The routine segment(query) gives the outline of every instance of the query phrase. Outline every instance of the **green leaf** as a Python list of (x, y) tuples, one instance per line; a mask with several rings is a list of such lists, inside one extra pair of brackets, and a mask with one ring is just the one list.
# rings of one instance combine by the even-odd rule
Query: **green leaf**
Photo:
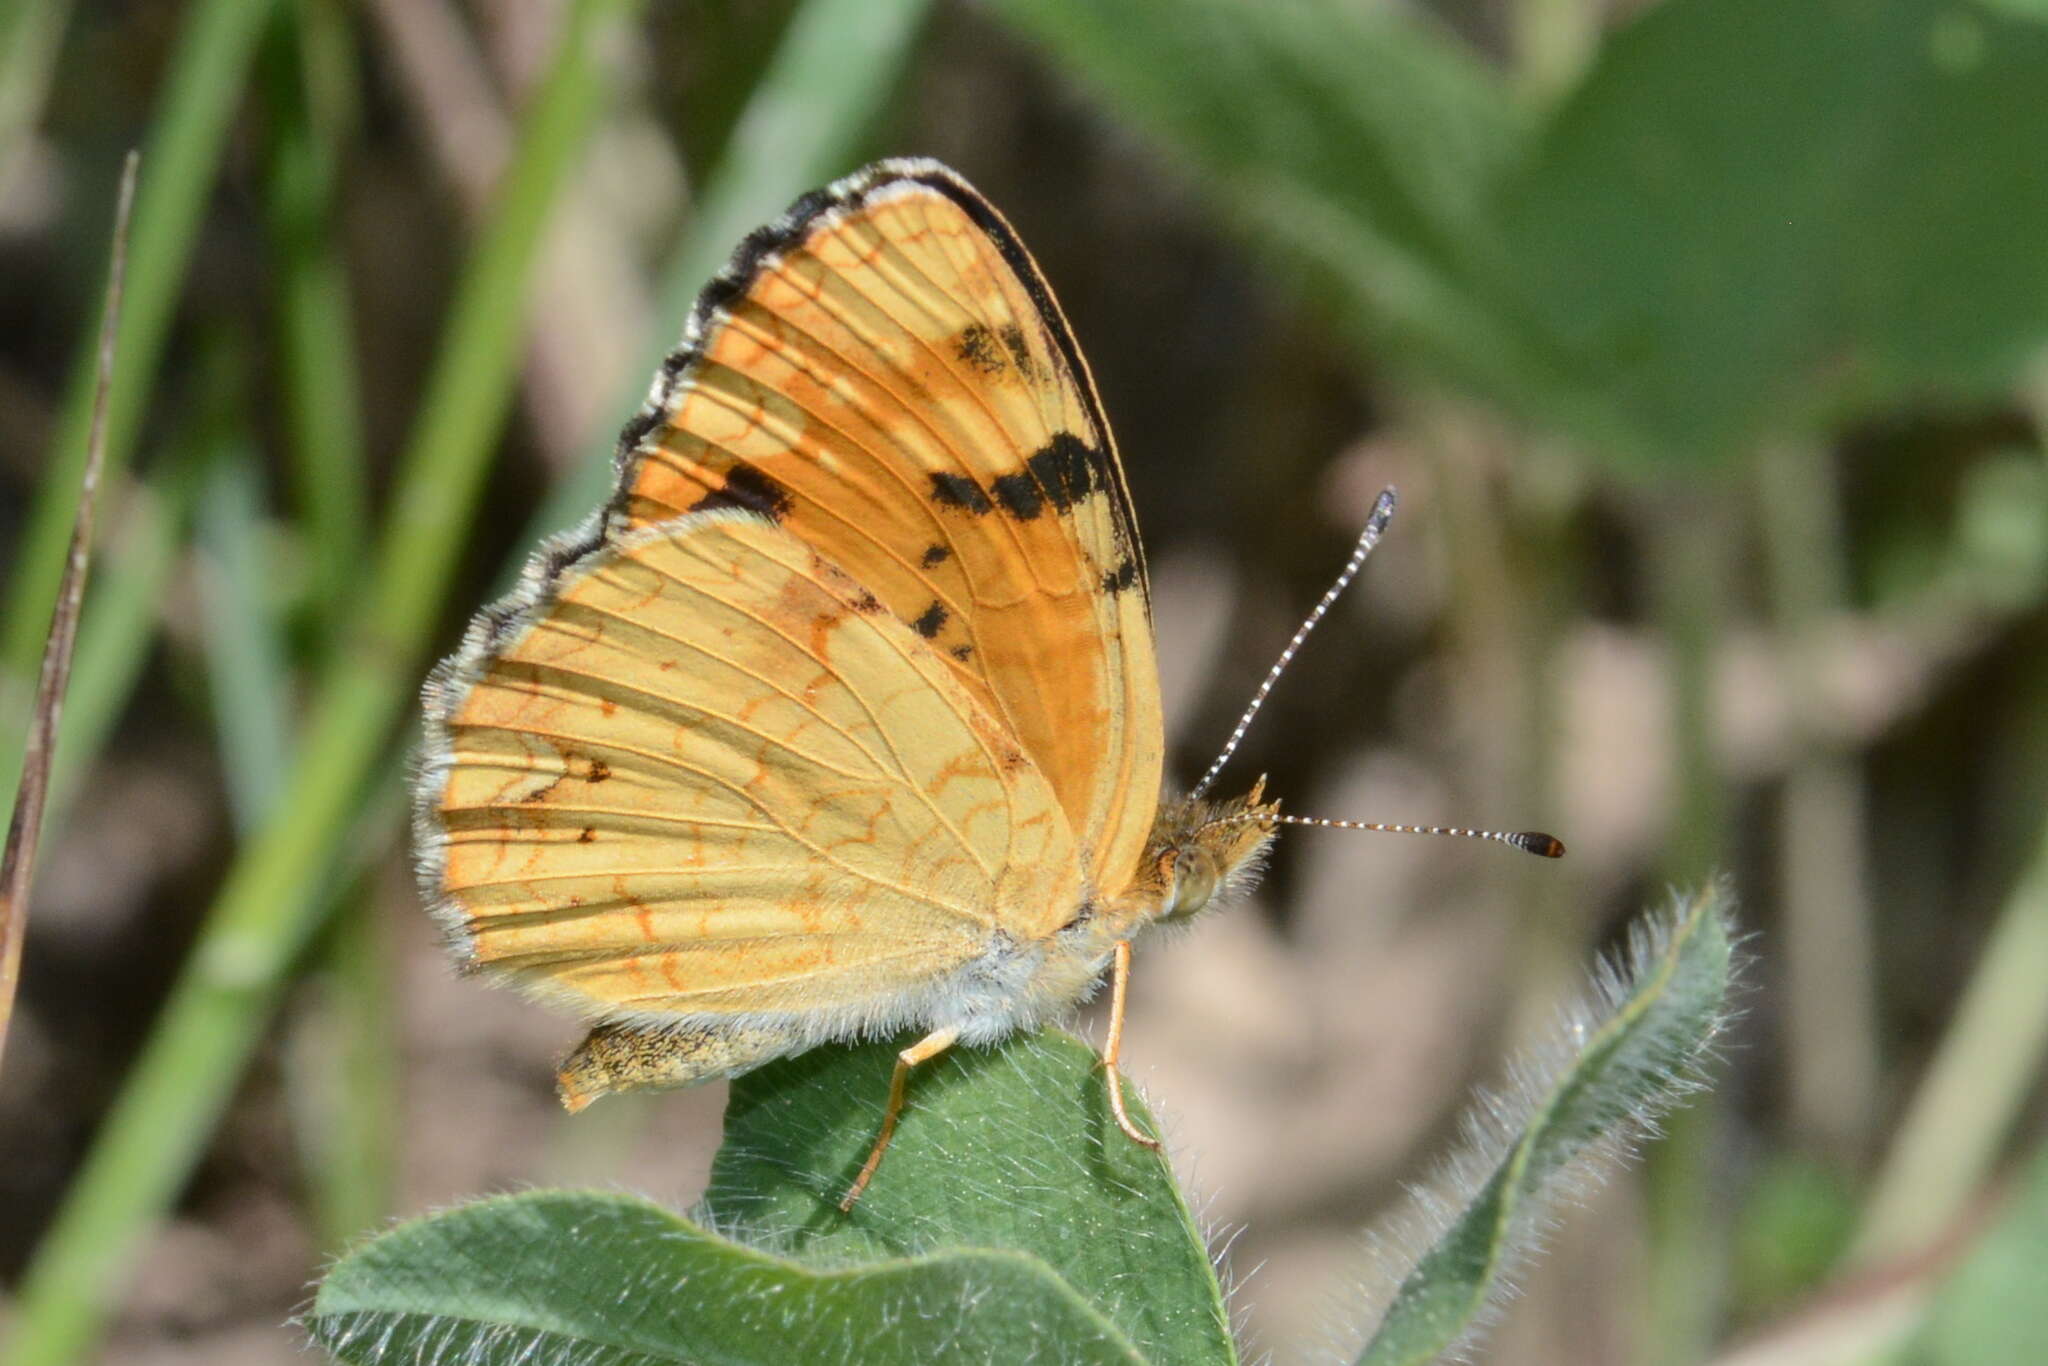
[(652, 1363), (752, 1363), (1051, 1359), (1084, 1363), (1132, 1363), (1143, 1359), (1046, 1267), (1025, 1255), (986, 1249), (948, 1251), (832, 1269), (814, 1269), (744, 1247), (638, 1199), (609, 1195), (542, 1192), (487, 1201), (401, 1227), (348, 1257), (325, 1281), (308, 1322), (316, 1341), (343, 1361), (522, 1366), (570, 1361), (579, 1366), (641, 1366)]
[[(1149, 1361), (1187, 1363), (1234, 1360), (1226, 1312), (1204, 1243), (1164, 1159), (1119, 1133), (1108, 1110), (1104, 1076), (1091, 1049), (1065, 1033), (1046, 1030), (988, 1050), (956, 1048), (913, 1072), (905, 1114), (878, 1174), (849, 1217), (839, 1216), (835, 1203), (853, 1179), (878, 1130), (897, 1044), (817, 1050), (737, 1080), (705, 1205), (714, 1227), (740, 1226), (766, 1245), (821, 1265), (958, 1244), (1019, 1250), (1046, 1264), (1118, 1325)], [(1134, 1093), (1140, 1123), (1150, 1122)]]
[(347, 1361), (632, 1363), (946, 1360), (1205, 1363), (1237, 1360), (1207, 1250), (1163, 1160), (1116, 1132), (1093, 1051), (1064, 1033), (1018, 1036), (991, 1050), (957, 1049), (917, 1069), (898, 1134), (874, 1182), (849, 1216), (836, 1207), (876, 1134), (898, 1043), (821, 1048), (743, 1078), (734, 1085), (723, 1146), (696, 1223), (625, 1197), (546, 1192), (482, 1203), (396, 1229), (343, 1260), (323, 1286), (308, 1321), (316, 1340)]
[(1493, 302), (1507, 291), (1490, 204), (1493, 187), (1522, 157), (1528, 121), (1497, 80), (1442, 31), (1405, 13), (1385, 13), (1336, 0), (1144, 0), (1111, 6), (999, 0), (998, 11), (1189, 164), (1189, 180), (1263, 244), (1308, 275), (1303, 294), (1335, 310), (1335, 321), (1385, 355), (1413, 359), (1469, 384), (1507, 395), (1556, 388), (1523, 338), (1523, 324)]
[[(1681, 907), (1677, 915), (1635, 933), (1624, 969), (1603, 971), (1598, 979), (1599, 1012), (1567, 1019), (1552, 1060), (1540, 1057), (1520, 1071), (1510, 1098), (1481, 1107), (1472, 1148), (1452, 1164), (1448, 1184), (1465, 1190), (1465, 1202), (1403, 1282), (1359, 1362), (1361, 1366), (1425, 1363), (1471, 1339), (1523, 1260), (1557, 1194), (1695, 1085), (1698, 1064), (1722, 1022), (1731, 961), (1725, 888), (1714, 885)], [(1517, 1111), (1520, 1133), (1511, 1132), (1508, 1111)]]
[(1531, 162), (1503, 190), (1499, 218), (1506, 256), (1521, 265), (1525, 302), (1573, 387), (1611, 402), (1632, 454), (1722, 458), (1762, 429), (1796, 423), (1848, 398), (1870, 405), (1928, 387), (1978, 394), (2010, 383), (2016, 363), (2048, 334), (2048, 181), (2037, 175), (2038, 149), (2048, 137), (2048, 33), (1969, 3), (1923, 0), (1785, 5), (1775, 0), (1673, 0), (1650, 10), (1606, 44), (1592, 72), (1552, 119)]
[(1840, 0), (1787, 6), (1779, 0), (1666, 0), (1611, 36), (1581, 84), (1540, 123), (1500, 82), (1428, 23), (1327, 0), (1141, 0), (1110, 7), (998, 0), (997, 9), (1189, 165), (1189, 180), (1281, 259), (1306, 268), (1303, 292), (1383, 359), (1414, 363), (1627, 459), (1724, 460), (1763, 431), (1796, 429), (1849, 404), (1866, 408), (1930, 391), (1970, 398), (2002, 391), (2048, 331), (2048, 182), (2036, 165), (2048, 132), (2048, 32), (2022, 15), (2022, 0)]

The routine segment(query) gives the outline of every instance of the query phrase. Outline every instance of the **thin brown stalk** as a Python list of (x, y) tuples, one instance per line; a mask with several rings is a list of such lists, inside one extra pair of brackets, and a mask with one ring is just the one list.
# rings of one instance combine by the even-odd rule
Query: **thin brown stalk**
[(87, 576), (96, 494), (105, 457), (108, 404), (139, 154), (131, 150), (124, 165), (114, 224), (111, 261), (98, 341), (98, 372), (87, 458), (65, 568), (44, 651), (13, 813), (0, 863), (0, 1052), (3, 1056), (17, 991), (35, 862), (58, 731)]

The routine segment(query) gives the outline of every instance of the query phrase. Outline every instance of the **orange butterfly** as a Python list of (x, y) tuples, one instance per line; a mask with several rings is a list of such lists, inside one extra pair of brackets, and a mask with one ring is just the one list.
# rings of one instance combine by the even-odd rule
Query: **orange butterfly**
[(484, 612), (425, 687), (427, 742), (415, 809), (422, 886), (463, 961), (595, 1022), (558, 1074), (570, 1110), (608, 1092), (731, 1076), (825, 1042), (925, 1030), (900, 1056), (879, 1138), (845, 1205), (873, 1175), (901, 1109), (908, 1070), (957, 1043), (986, 1044), (1072, 1007), (1112, 968), (1114, 1009), (1104, 1058), (1116, 1121), (1134, 1141), (1157, 1147), (1127, 1116), (1116, 1070), (1132, 937), (1150, 924), (1191, 914), (1250, 875), (1279, 818), (1257, 789), (1230, 803), (1161, 799), (1164, 738), (1144, 561), (1124, 478), (1086, 363), (1042, 275), (1005, 219), (958, 175), (929, 160), (888, 160), (800, 199), (780, 221), (752, 233), (698, 301), (683, 339), (619, 444), (617, 492), (589, 524), (540, 548), (516, 594)]

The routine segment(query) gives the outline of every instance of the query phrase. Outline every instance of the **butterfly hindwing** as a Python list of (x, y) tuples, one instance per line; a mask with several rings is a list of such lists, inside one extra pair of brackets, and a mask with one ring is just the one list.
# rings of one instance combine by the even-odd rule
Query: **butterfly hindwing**
[(1046, 777), (1079, 840), (1092, 885), (1113, 895), (1128, 879), (1154, 823), (1164, 746), (1143, 561), (1119, 462), (1085, 363), (1044, 281), (1009, 225), (977, 192), (935, 162), (883, 162), (801, 202), (780, 222), (753, 235), (699, 303), (683, 348), (667, 363), (647, 412), (628, 432), (614, 526), (650, 525), (693, 511), (740, 507), (767, 518), (850, 573), (954, 671), (966, 693), (1007, 729)]
[(557, 572), (522, 613), (483, 621), (431, 685), (422, 849), (437, 907), (468, 959), (589, 1016), (651, 1019), (801, 1013), (822, 1033), (914, 1019), (917, 992), (1003, 941), (1048, 935), (1084, 896), (1075, 838), (1051, 788), (997, 719), (926, 641), (817, 550), (750, 514), (696, 514), (621, 536)]

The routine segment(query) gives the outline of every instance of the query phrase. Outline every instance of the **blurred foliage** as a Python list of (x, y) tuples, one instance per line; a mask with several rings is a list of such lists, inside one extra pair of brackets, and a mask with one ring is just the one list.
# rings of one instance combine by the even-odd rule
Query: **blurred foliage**
[(1802, 1154), (1781, 1154), (1761, 1165), (1746, 1200), (1737, 1231), (1739, 1246), (1735, 1266), (1745, 1280), (1733, 1289), (1737, 1300), (1759, 1316), (1779, 1313), (1811, 1294), (1826, 1278), (1848, 1246), (1855, 1219), (1854, 1194), (1837, 1169)]
[(2048, 1300), (2048, 1151), (2036, 1154), (2020, 1177), (2012, 1202), (1941, 1289), (1919, 1340), (1899, 1356), (1900, 1366), (1972, 1366), (1976, 1363), (2048, 1361), (2048, 1315), (2042, 1311)]
[(1587, 75), (1554, 107), (1532, 114), (1439, 34), (1402, 18), (1314, 0), (1248, 6), (1224, 0), (1145, 0), (1116, 8), (1003, 0), (1002, 10), (1193, 163), (1196, 179), (1266, 242), (1299, 255), (1332, 285), (1343, 323), (1378, 345), (1413, 343), (1430, 366), (1632, 462), (1726, 463), (1763, 432), (1938, 391), (1971, 398), (2001, 392), (2048, 331), (2048, 184), (2031, 170), (2031, 150), (2048, 135), (2048, 35), (2032, 22), (1968, 4), (1666, 0), (1607, 41)]
[[(317, 935), (323, 914), (369, 917), (394, 898), (361, 869), (393, 866), (405, 697), (503, 563), (595, 503), (608, 443), (697, 286), (738, 236), (800, 191), (881, 152), (942, 154), (993, 193), (1047, 260), (1118, 413), (1155, 559), (1201, 559), (1225, 655), (1198, 662), (1197, 730), (1228, 716), (1342, 534), (1351, 483), (1422, 482), (1434, 550), (1369, 632), (1324, 632), (1242, 757), (1306, 803), (1388, 756), (1470, 806), (1580, 813), (1571, 865), (1458, 1019), (1518, 1030), (1552, 1006), (1563, 976), (1674, 868), (1731, 867), (1756, 918), (1760, 980), (1725, 1104), (1695, 1111), (1649, 1165), (1647, 1210), (1621, 1214), (1652, 1285), (1610, 1284), (1596, 1331), (1698, 1361), (1739, 1327), (1751, 1360), (2035, 1361), (2048, 966), (2048, 475), (2040, 440), (2048, 318), (2048, 39), (2040, 0), (1541, 0), (1404, 7), (1332, 0), (675, 3), (215, 0), (151, 7), (0, 0), (0, 588), (0, 735), (16, 735), (76, 490), (103, 212), (122, 147), (145, 147), (101, 546), (63, 730), (44, 895), (67, 911), (30, 937), (20, 1038), (0, 1069), (0, 1140), (11, 1362), (76, 1360), (107, 1328), (167, 1212), (215, 1228), (226, 1192), (300, 1187), (249, 1135), (300, 1117), (301, 1223), (360, 1221), (398, 1193), (397, 1062), (373, 1037), (397, 981), (369, 938)], [(541, 437), (550, 379), (612, 395), (601, 432), (565, 445)], [(263, 1048), (279, 1009), (316, 1039), (295, 982), (352, 1044), (304, 1065)], [(1398, 1169), (1378, 1168), (1298, 1220), (1326, 1243), (1380, 1202)], [(434, 148), (504, 163), (475, 212)], [(1417, 887), (1428, 910), (1489, 901), (1462, 873)], [(1290, 843), (1271, 884), (1284, 896), (1308, 880)], [(668, 1218), (619, 1203), (608, 1216), (660, 1236)], [(602, 365), (587, 340), (622, 335), (628, 360)]]

